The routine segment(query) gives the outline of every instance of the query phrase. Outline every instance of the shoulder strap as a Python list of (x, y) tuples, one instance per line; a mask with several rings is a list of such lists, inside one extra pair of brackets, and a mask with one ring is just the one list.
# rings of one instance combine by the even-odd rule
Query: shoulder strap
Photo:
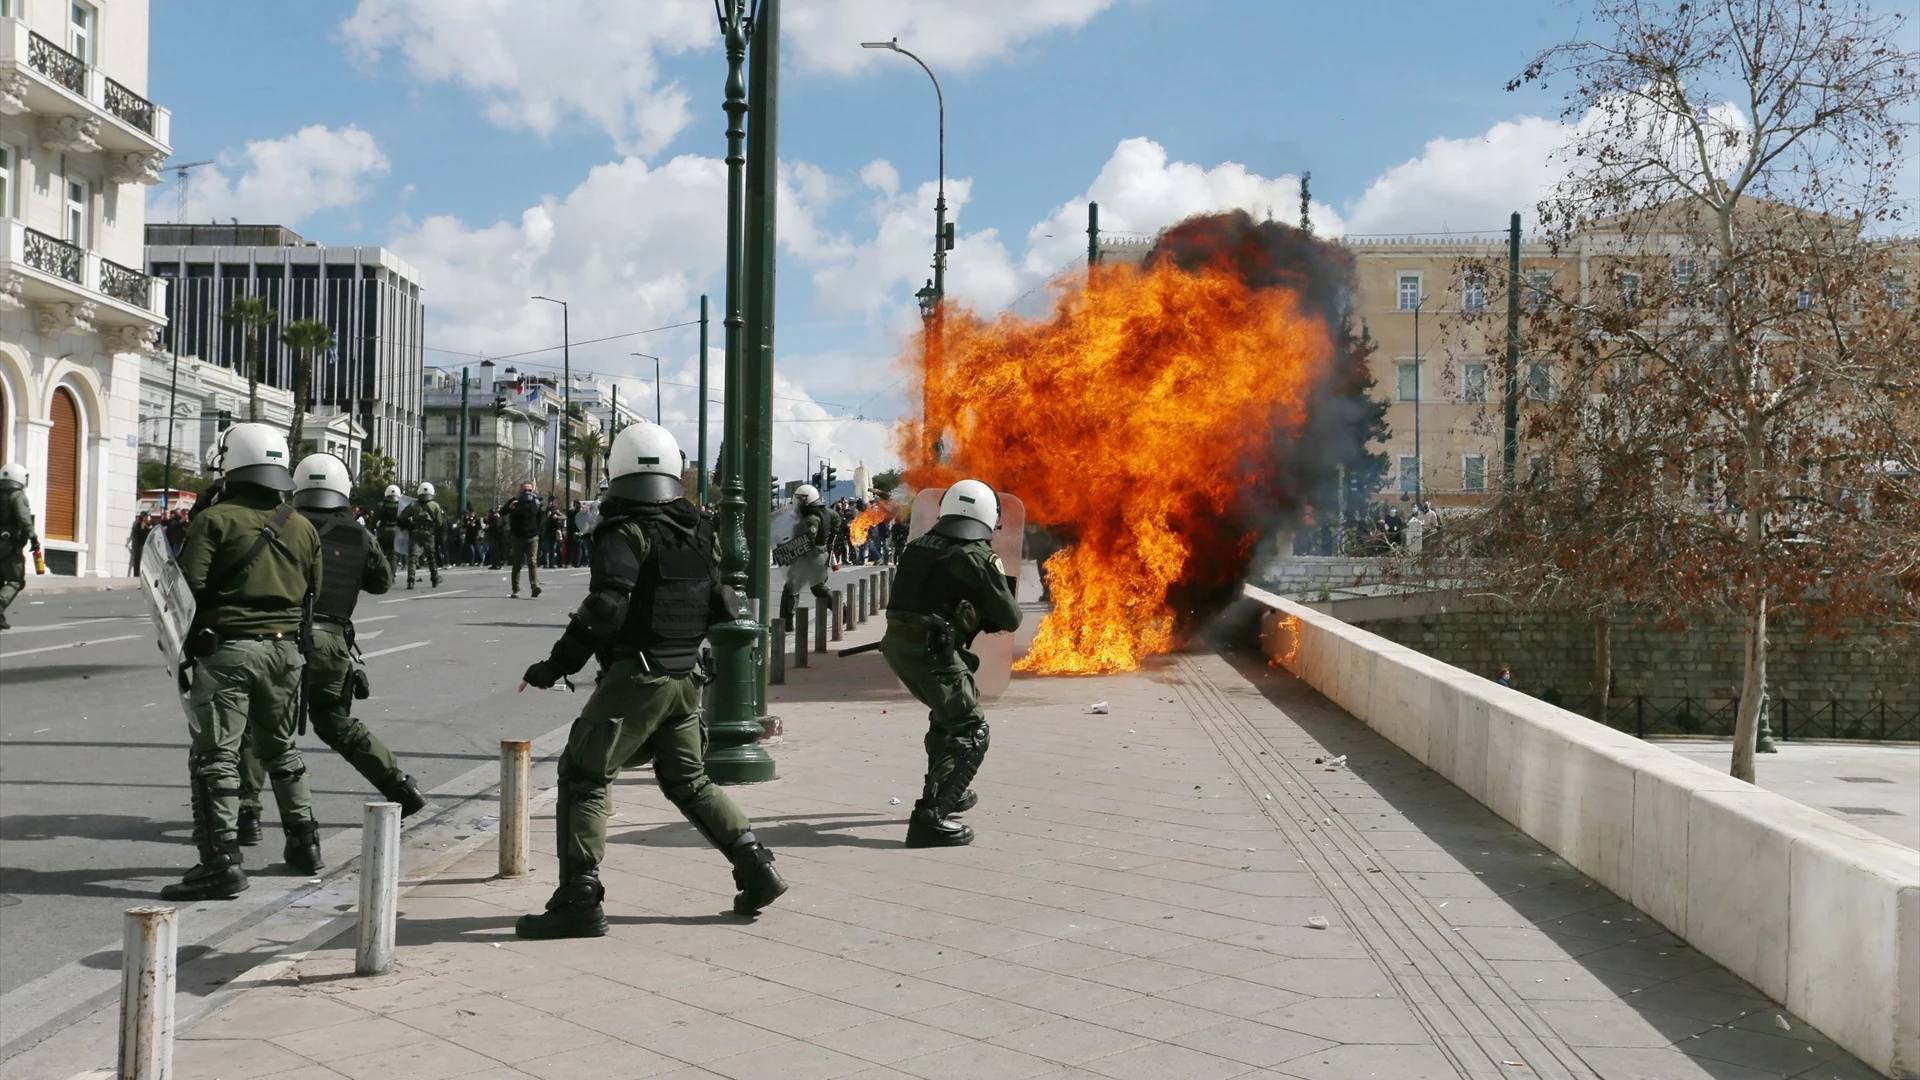
[(243, 559), (215, 586), (208, 590), (209, 594), (216, 594), (241, 579), (270, 543), (274, 542), (280, 529), (284, 527), (293, 512), (291, 504), (283, 503), (264, 527)]

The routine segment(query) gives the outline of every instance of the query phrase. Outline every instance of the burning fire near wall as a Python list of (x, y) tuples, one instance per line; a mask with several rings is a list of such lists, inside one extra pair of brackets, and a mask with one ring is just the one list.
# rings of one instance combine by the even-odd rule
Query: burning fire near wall
[(1070, 543), (1045, 562), (1055, 604), (1018, 668), (1038, 673), (1100, 673), (1133, 670), (1148, 656), (1170, 650), (1202, 617), (1222, 606), (1245, 577), (1263, 531), (1297, 500), (1296, 463), (1337, 363), (1338, 314), (1352, 270), (1341, 250), (1299, 230), (1235, 213), (1194, 218), (1166, 232), (1143, 265), (1103, 265), (1056, 280), (1051, 313), (1035, 320), (1005, 314), (989, 322), (950, 311), (917, 362), (924, 382), (926, 419), (901, 430), (909, 483), (922, 488), (973, 476), (1024, 499), (1029, 519)]

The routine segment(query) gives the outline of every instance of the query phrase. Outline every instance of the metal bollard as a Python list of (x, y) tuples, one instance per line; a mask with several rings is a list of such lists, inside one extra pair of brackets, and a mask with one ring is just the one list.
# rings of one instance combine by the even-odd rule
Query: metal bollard
[(808, 608), (796, 608), (794, 630), (794, 667), (799, 668), (809, 667), (808, 643)]
[(781, 619), (776, 618), (769, 621), (767, 639), (770, 647), (768, 651), (768, 683), (777, 685), (785, 683), (785, 625)]
[(368, 802), (364, 806), (359, 904), (359, 920), (355, 964), (356, 975), (384, 975), (394, 968), (399, 870), (400, 806), (391, 802)]
[(839, 609), (843, 630), (850, 631), (855, 628), (855, 614), (854, 589), (848, 588), (842, 597)]
[(815, 606), (811, 609), (814, 622), (814, 650), (816, 654), (824, 656), (828, 649), (829, 636), (832, 619), (822, 605), (816, 599)]
[(527, 740), (501, 740), (499, 876), (505, 878), (523, 877), (528, 873), (529, 853), (529, 801), (531, 782), (531, 744)]
[(842, 590), (831, 590), (831, 606), (832, 610), (828, 617), (831, 624), (831, 640), (836, 641), (842, 640), (844, 619), (844, 594)]
[(855, 601), (856, 621), (863, 624), (868, 618), (868, 580), (867, 576), (862, 576), (855, 584)]
[(118, 1076), (126, 1080), (167, 1080), (172, 1074), (175, 980), (177, 952), (177, 912), (173, 907), (145, 906), (126, 909), (123, 928), (123, 976)]
[(894, 573), (894, 568), (890, 566), (881, 570), (879, 577), (879, 590), (878, 607), (883, 611), (890, 601), (890, 588)]

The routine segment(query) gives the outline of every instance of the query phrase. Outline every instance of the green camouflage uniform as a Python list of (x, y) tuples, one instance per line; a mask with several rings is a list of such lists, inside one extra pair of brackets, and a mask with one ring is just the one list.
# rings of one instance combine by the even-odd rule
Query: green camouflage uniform
[(25, 548), (38, 545), (31, 508), (26, 492), (22, 489), (0, 492), (0, 535), (0, 566), (0, 629), (6, 626), (6, 611), (26, 582)]
[(295, 716), (303, 663), (298, 643), (305, 600), (320, 589), (322, 567), (320, 543), (313, 526), (297, 513), (287, 515), (276, 536), (237, 580), (227, 580), (281, 506), (278, 493), (253, 484), (234, 484), (223, 499), (192, 520), (178, 561), (198, 603), (194, 630), (211, 629), (221, 637), (218, 647), (195, 662), (190, 702), (192, 712), (190, 769), (196, 784), (196, 798), (203, 800), (205, 845), (237, 854), (241, 745), (248, 735), (272, 786), (289, 843), (318, 837), (302, 757), (294, 739)]
[(410, 552), (407, 561), (407, 586), (413, 588), (417, 567), (424, 566), (429, 572), (431, 584), (437, 587), (440, 582), (438, 542), (445, 522), (445, 512), (435, 501), (423, 499), (410, 504), (401, 515), (401, 524), (409, 530)]
[(373, 514), (374, 531), (380, 550), (389, 564), (393, 564), (397, 562), (396, 543), (402, 508), (399, 498), (384, 498)]
[[(934, 811), (942, 819), (959, 807), (987, 750), (989, 733), (974, 675), (980, 663), (969, 647), (977, 633), (1017, 630), (1022, 616), (1003, 565), (987, 540), (960, 540), (928, 532), (908, 544), (901, 556), (901, 568), (890, 596), (882, 652), (890, 668), (915, 698), (929, 707), (929, 727), (924, 740), (928, 761), (922, 796), (915, 811)], [(930, 615), (943, 619), (953, 628), (953, 648), (944, 651), (929, 644)]]

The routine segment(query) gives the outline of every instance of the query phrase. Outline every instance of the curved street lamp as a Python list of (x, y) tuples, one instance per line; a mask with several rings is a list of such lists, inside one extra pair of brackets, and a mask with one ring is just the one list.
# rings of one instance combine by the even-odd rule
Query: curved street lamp
[[(944, 98), (937, 78), (928, 66), (915, 54), (899, 46), (895, 38), (889, 41), (860, 43), (863, 48), (894, 51), (911, 59), (927, 73), (935, 88), (938, 113), (938, 156), (935, 251), (933, 264), (934, 276), (929, 285), (935, 303), (944, 298), (945, 254), (952, 245), (946, 219), (946, 204), (944, 194)], [(923, 314), (929, 314), (929, 306), (924, 296), (921, 301)]]

